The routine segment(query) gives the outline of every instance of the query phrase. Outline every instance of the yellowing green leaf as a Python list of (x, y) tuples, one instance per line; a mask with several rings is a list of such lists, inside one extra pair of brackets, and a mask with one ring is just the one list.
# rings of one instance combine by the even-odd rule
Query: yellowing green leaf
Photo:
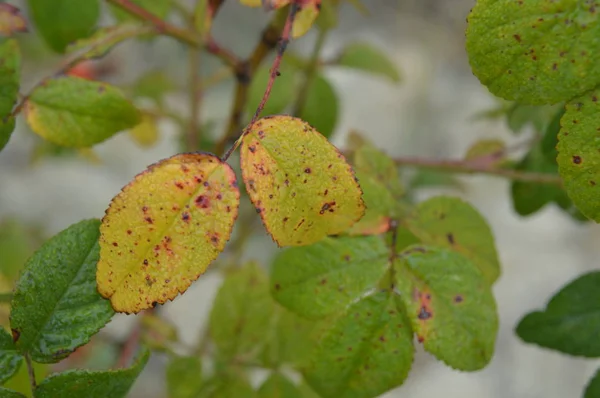
[(90, 36), (93, 32), (100, 14), (100, 5), (98, 0), (28, 0), (28, 4), (31, 15), (37, 29), (45, 41), (52, 50), (62, 53), (71, 42)]
[(308, 87), (306, 101), (299, 115), (299, 117), (310, 124), (318, 131), (326, 137), (330, 137), (334, 132), (339, 116), (339, 108), (337, 95), (334, 89), (327, 79), (320, 75), (316, 75)]
[(496, 281), (500, 274), (500, 267), (492, 233), (484, 218), (472, 206), (458, 198), (440, 196), (432, 198), (419, 204), (412, 215), (407, 221), (407, 228), (425, 244), (447, 248), (462, 254), (473, 262), (479, 269), (488, 283)]
[(21, 57), (17, 41), (12, 38), (7, 40), (0, 40), (0, 151), (4, 148), (10, 138), (15, 126), (15, 120), (11, 113), (14, 105), (17, 99), (19, 89), (20, 71)]
[(352, 170), (341, 153), (318, 132), (305, 122), (297, 118), (286, 116), (277, 116), (260, 119), (244, 134), (241, 152), (241, 166), (244, 179), (249, 195), (273, 239), (281, 246), (307, 245), (318, 241), (326, 236), (341, 233), (350, 227), (362, 217), (364, 212), (364, 205), (360, 188), (355, 180)]
[(138, 376), (144, 368), (149, 358), (150, 352), (145, 348), (134, 364), (129, 368), (116, 370), (102, 371), (72, 370), (54, 374), (45, 379), (35, 390), (34, 395), (35, 398), (54, 398), (63, 396), (68, 391), (68, 398), (103, 398), (107, 397), (116, 398), (122, 398), (126, 397), (129, 390)]
[(577, 208), (586, 216), (600, 223), (600, 144), (597, 139), (598, 129), (600, 125), (600, 106), (598, 102), (600, 95), (599, 90), (594, 90), (569, 102), (566, 106), (566, 111), (561, 120), (561, 127), (557, 148), (558, 152), (557, 162), (558, 162), (560, 176), (563, 178), (565, 190)]
[(216, 297), (210, 314), (210, 334), (221, 356), (230, 359), (238, 357), (250, 361), (260, 353), (267, 342), (275, 319), (273, 319), (274, 303), (269, 293), (267, 277), (262, 269), (257, 264), (251, 263), (238, 270), (234, 270), (227, 276)]
[(460, 254), (443, 249), (437, 249), (425, 246), (411, 246), (401, 253), (395, 264), (396, 272), (396, 286), (408, 317), (419, 341), (423, 343), (425, 349), (453, 368), (466, 371), (479, 370), (489, 363), (494, 352), (495, 339), (498, 331), (498, 321), (495, 302), (489, 286), (476, 266)]
[(141, 122), (134, 127), (129, 131), (130, 135), (136, 143), (142, 147), (152, 147), (157, 141), (159, 137), (157, 122), (154, 116), (143, 112)]
[(349, 397), (362, 398), (374, 397), (402, 384), (407, 376), (412, 364), (414, 351), (411, 326), (403, 311), (402, 304), (397, 296), (384, 291), (365, 297), (354, 303), (339, 317), (332, 324), (319, 340), (319, 345), (314, 356), (304, 372), (307, 381), (315, 391), (325, 398)]
[(302, 3), (302, 8), (296, 14), (292, 28), (292, 37), (297, 38), (302, 36), (308, 32), (313, 25), (317, 18), (321, 7), (321, 0), (303, 0)]
[(92, 36), (78, 40), (68, 45), (66, 52), (71, 53), (86, 50), (81, 59), (87, 59), (100, 58), (104, 56), (115, 46), (130, 38), (151, 34), (156, 32), (152, 27), (146, 26), (141, 26), (137, 24), (125, 24), (113, 26), (104, 27), (97, 30)]
[(35, 89), (28, 100), (25, 107), (27, 120), (32, 130), (45, 139), (56, 144), (67, 147), (88, 147), (103, 141), (120, 131), (130, 128), (139, 123), (140, 117), (139, 111), (128, 101), (118, 89), (107, 84), (73, 77), (64, 77), (49, 80)]
[(55, 363), (68, 356), (78, 347), (84, 344), (108, 322), (114, 314), (109, 302), (103, 299), (97, 292), (95, 281), (95, 268), (99, 253), (98, 241), (100, 220), (85, 220), (71, 226), (50, 239), (30, 257), (17, 284), (12, 302), (10, 321), (17, 347), (21, 353), (28, 353), (33, 360), (44, 363)]
[(18, 8), (10, 4), (2, 2), (4, 3), (0, 3), (0, 35), (9, 36), (17, 32), (27, 32), (27, 24), (25, 19)]
[(307, 318), (317, 319), (341, 312), (349, 305), (361, 297), (378, 283), (389, 267), (389, 253), (383, 240), (378, 237), (342, 237), (337, 239), (327, 238), (315, 244), (307, 247), (287, 249), (277, 256), (273, 265), (271, 279), (271, 290), (274, 298), (284, 306), (294, 312)]
[(178, 293), (182, 293), (200, 276), (223, 249), (229, 237), (238, 212), (239, 196), (235, 174), (229, 166), (213, 155), (202, 153), (176, 155), (151, 166), (145, 171), (139, 174), (113, 200), (102, 221), (100, 244), (100, 258), (97, 269), (98, 289), (103, 296), (110, 299), (114, 309), (120, 312), (135, 313), (174, 298)]
[(597, 40), (600, 29), (596, 7), (591, 3), (586, 6), (579, 0), (542, 1), (479, 0), (473, 8), (468, 18), (468, 26), (466, 34), (467, 50), (473, 72), (492, 93), (503, 98), (531, 104), (557, 103), (588, 91), (600, 83), (600, 70), (596, 67), (600, 61), (600, 47)]
[(18, 371), (23, 362), (23, 358), (17, 350), (13, 342), (13, 337), (0, 326), (0, 384), (4, 384), (9, 379)]
[(395, 82), (400, 82), (400, 75), (395, 64), (389, 59), (385, 52), (369, 44), (359, 42), (348, 45), (342, 52), (338, 61), (339, 65), (347, 67), (372, 74), (381, 76)]

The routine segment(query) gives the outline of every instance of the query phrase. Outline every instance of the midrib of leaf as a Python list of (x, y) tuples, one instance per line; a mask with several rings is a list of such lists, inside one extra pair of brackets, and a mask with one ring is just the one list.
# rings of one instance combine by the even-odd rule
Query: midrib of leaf
[[(123, 273), (123, 277), (119, 278), (118, 283), (114, 286), (120, 286), (123, 282), (135, 268), (134, 264), (138, 264), (140, 259), (141, 260), (148, 257), (148, 255), (152, 249), (154, 240), (148, 244), (148, 245), (146, 250), (143, 255), (138, 258), (136, 263), (131, 262), (127, 268), (126, 266), (126, 271), (129, 271)], [(173, 228), (183, 211), (182, 211), (176, 212), (170, 225), (168, 225), (161, 229), (159, 233), (154, 235), (160, 239), (160, 237), (166, 234), (164, 233)], [(201, 189), (202, 185), (196, 190), (193, 193), (187, 201), (178, 202), (179, 208), (184, 210), (186, 202), (188, 205), (192, 205), (195, 197)], [(209, 180), (211, 175), (220, 167), (225, 167), (225, 163), (217, 163), (211, 172), (207, 174), (206, 180)], [(113, 292), (113, 295), (116, 291), (116, 288)], [(178, 291), (182, 292), (181, 291), (178, 287)]]
[[(48, 314), (43, 322), (43, 326), (38, 329), (34, 336), (35, 338), (31, 341), (38, 341), (39, 337), (45, 329), (49, 321), (55, 313), (59, 303), (61, 302), (68, 290), (74, 280), (78, 277), (82, 270), (83, 265), (90, 256), (92, 250), (94, 246), (98, 241), (99, 233), (96, 233), (96, 237), (93, 242), (90, 248), (88, 248), (86, 257), (84, 259), (81, 263), (77, 272), (69, 282), (68, 288), (64, 290), (56, 301), (53, 306), (53, 311)], [(32, 347), (29, 347), (30, 351)]]

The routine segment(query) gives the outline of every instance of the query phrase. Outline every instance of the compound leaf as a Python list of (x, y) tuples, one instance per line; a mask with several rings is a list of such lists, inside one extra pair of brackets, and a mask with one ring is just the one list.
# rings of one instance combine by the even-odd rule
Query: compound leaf
[(261, 268), (255, 263), (250, 263), (242, 268), (231, 272), (226, 278), (215, 299), (210, 316), (210, 334), (221, 355), (226, 358), (232, 358), (238, 355), (248, 361), (258, 355), (268, 341), (270, 329), (273, 324), (274, 303), (269, 293), (267, 276)]
[(341, 312), (349, 305), (375, 287), (389, 267), (388, 250), (383, 240), (378, 237), (341, 237), (336, 239), (326, 238), (315, 244), (307, 247), (287, 249), (277, 256), (273, 265), (271, 279), (271, 291), (276, 300), (291, 311), (308, 318), (317, 319)]
[(144, 368), (149, 358), (150, 354), (149, 350), (145, 349), (130, 368), (116, 370), (104, 371), (69, 370), (62, 373), (53, 374), (44, 380), (34, 391), (34, 398), (54, 398), (62, 396), (66, 396), (74, 398), (102, 398), (106, 397), (117, 398), (125, 397), (138, 376)]
[(381, 76), (395, 82), (400, 82), (400, 75), (395, 64), (389, 58), (386, 53), (368, 43), (352, 43), (344, 48), (338, 61), (339, 65), (347, 67), (375, 75)]
[(337, 124), (339, 116), (339, 107), (337, 95), (332, 85), (326, 78), (319, 74), (311, 82), (307, 90), (307, 94), (306, 101), (299, 115), (298, 116), (307, 122), (327, 138), (331, 137)]
[(93, 32), (100, 14), (100, 5), (98, 0), (28, 0), (28, 3), (32, 18), (39, 32), (49, 47), (56, 52), (62, 53), (71, 42), (90, 36)]
[(29, 353), (33, 360), (43, 363), (54, 363), (66, 357), (78, 347), (84, 344), (108, 322), (114, 314), (109, 302), (103, 299), (97, 292), (95, 280), (95, 268), (99, 255), (98, 239), (100, 222), (96, 220), (84, 220), (67, 228), (46, 242), (27, 262), (24, 270), (17, 284), (12, 303), (11, 326), (17, 347), (22, 353)]
[(577, 208), (586, 216), (600, 223), (600, 143), (597, 139), (598, 128), (600, 128), (600, 106), (598, 102), (600, 93), (597, 89), (593, 91), (573, 100), (566, 105), (566, 111), (561, 120), (561, 127), (557, 148), (558, 152), (557, 160), (559, 168), (559, 174), (563, 178), (565, 190)]
[(9, 379), (18, 371), (23, 361), (23, 358), (17, 350), (13, 342), (12, 336), (0, 327), (0, 384), (4, 384)]
[(290, 381), (284, 376), (277, 372), (273, 372), (270, 376), (260, 387), (258, 391), (258, 398), (303, 398), (301, 391)]
[(182, 293), (200, 276), (223, 249), (230, 236), (233, 225), (238, 213), (239, 195), (235, 174), (231, 167), (213, 155), (204, 153), (189, 153), (176, 155), (152, 165), (145, 171), (139, 174), (114, 198), (102, 221), (100, 244), (100, 258), (97, 269), (98, 290), (105, 298), (110, 298), (113, 308), (120, 312), (135, 313), (174, 298), (177, 294)]
[(586, 389), (584, 393), (584, 398), (596, 398), (600, 397), (600, 368), (596, 373), (595, 375), (590, 381), (586, 387)]
[(202, 387), (202, 365), (199, 357), (173, 357), (166, 368), (166, 379), (168, 392), (170, 398), (193, 398), (197, 397), (199, 392)]
[(73, 77), (62, 77), (49, 80), (35, 89), (26, 103), (25, 107), (27, 120), (32, 130), (45, 139), (53, 143), (67, 147), (88, 147), (103, 141), (120, 131), (133, 127), (140, 122), (140, 113), (123, 95), (118, 89), (107, 84)]
[(597, 40), (600, 29), (597, 8), (591, 3), (586, 6), (577, 0), (547, 1), (479, 0), (473, 8), (468, 18), (467, 39), (467, 50), (473, 72), (492, 93), (505, 99), (532, 104), (551, 104), (575, 97), (597, 86), (600, 82), (600, 72), (596, 66), (600, 60), (600, 46)]
[[(21, 57), (17, 41), (13, 39), (0, 40), (0, 152), (8, 142), (15, 127), (15, 120), (11, 113), (18, 96), (20, 76), (20, 71)], [(4, 4), (0, 2), (0, 7)]]
[(399, 259), (395, 262), (396, 278), (396, 285), (414, 331), (425, 349), (450, 366), (459, 370), (472, 371), (481, 369), (488, 364), (492, 357), (498, 328), (496, 305), (489, 286), (479, 269), (465, 257), (452, 251), (424, 246), (411, 246), (401, 253)]
[(365, 297), (349, 306), (344, 314), (337, 318), (319, 340), (319, 344), (309, 366), (303, 371), (306, 379), (313, 389), (325, 398), (343, 397), (366, 398), (377, 396), (403, 383), (407, 376), (412, 364), (414, 351), (411, 326), (403, 312), (402, 304), (396, 295), (384, 291)]
[(469, 204), (458, 198), (439, 196), (420, 203), (407, 221), (407, 228), (420, 239), (423, 244), (447, 248), (462, 254), (473, 262), (479, 268), (488, 284), (496, 281), (500, 274), (500, 267), (492, 233), (484, 218)]
[(597, 337), (600, 326), (600, 271), (595, 271), (586, 274), (569, 283), (558, 292), (550, 301), (544, 311), (535, 311), (525, 316), (518, 324), (516, 331), (520, 338), (529, 343), (534, 343), (544, 347), (572, 355), (588, 357), (600, 357), (600, 341)]
[(364, 215), (364, 205), (360, 188), (355, 180), (352, 170), (341, 153), (333, 146), (322, 135), (301, 119), (287, 116), (275, 116), (260, 119), (244, 134), (241, 152), (241, 166), (244, 180), (250, 197), (270, 234), (279, 246), (290, 246), (307, 245), (318, 241), (326, 236), (341, 233), (350, 227)]

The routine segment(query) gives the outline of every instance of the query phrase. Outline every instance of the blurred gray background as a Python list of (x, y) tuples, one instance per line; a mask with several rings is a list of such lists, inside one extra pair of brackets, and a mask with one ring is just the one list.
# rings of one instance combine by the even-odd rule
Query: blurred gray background
[[(503, 138), (509, 143), (523, 140), (512, 135), (502, 121), (472, 121), (473, 115), (496, 105), (495, 100), (471, 73), (464, 48), (465, 19), (475, 0), (372, 0), (364, 2), (371, 14), (367, 18), (349, 6), (344, 6), (340, 26), (327, 39), (324, 55), (332, 55), (347, 43), (359, 39), (384, 48), (397, 64), (403, 76), (403, 82), (398, 87), (379, 79), (352, 72), (332, 69), (328, 73), (341, 99), (341, 118), (333, 142), (342, 145), (350, 128), (368, 134), (375, 144), (394, 156), (409, 155), (439, 158), (460, 158), (474, 141), (484, 138)], [(495, 289), (501, 324), (494, 359), (486, 369), (471, 374), (452, 370), (418, 348), (417, 358), (406, 384), (384, 397), (445, 398), (466, 397), (565, 398), (578, 397), (600, 362), (574, 358), (522, 343), (514, 333), (514, 327), (525, 313), (544, 306), (553, 292), (582, 272), (598, 267), (600, 232), (596, 225), (578, 225), (551, 205), (527, 220), (514, 214), (509, 198), (509, 182), (498, 178), (482, 176), (460, 176), (465, 188), (460, 195), (467, 199), (485, 216), (494, 232), (504, 272)], [(151, 149), (141, 149), (124, 133), (96, 147), (102, 163), (94, 164), (74, 158), (46, 158), (32, 166), (28, 165), (33, 138), (21, 124), (0, 158), (0, 219), (9, 216), (43, 226), (46, 234), (52, 234), (83, 218), (101, 217), (111, 198), (136, 174), (152, 163), (178, 152), (175, 126), (169, 122), (161, 124), (160, 142)], [(130, 82), (149, 69), (166, 68), (168, 74), (183, 84), (187, 75), (184, 47), (169, 39), (161, 39), (153, 44), (136, 42), (121, 46), (109, 57), (120, 67), (117, 81)], [(192, 345), (205, 325), (211, 301), (221, 281), (217, 272), (202, 277), (182, 296), (163, 307), (162, 314), (180, 326), (182, 339)], [(213, 28), (216, 40), (241, 55), (247, 55), (255, 44), (261, 27), (268, 18), (262, 10), (241, 8), (235, 0), (228, 0)], [(213, 120), (220, 133), (228, 114), (233, 84), (224, 83), (208, 93), (202, 108), (203, 120)], [(155, 356), (134, 387), (131, 397), (165, 397), (162, 375), (164, 358)], [(248, 257), (266, 261), (276, 248), (270, 240), (260, 233), (252, 243)], [(116, 316), (105, 332), (118, 337), (126, 335), (134, 320), (132, 316)], [(31, 85), (55, 64), (27, 64), (24, 85)], [(307, 53), (315, 40), (314, 32), (291, 44), (294, 51)], [(187, 112), (186, 93), (168, 98), (173, 109), (183, 115)], [(422, 193), (424, 198), (444, 191), (439, 190)], [(211, 60), (204, 69), (213, 69), (219, 64)]]

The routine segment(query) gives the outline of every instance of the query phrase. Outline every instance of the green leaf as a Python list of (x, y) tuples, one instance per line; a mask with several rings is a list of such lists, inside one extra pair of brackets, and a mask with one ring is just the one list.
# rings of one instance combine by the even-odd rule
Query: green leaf
[(339, 111), (338, 98), (334, 89), (327, 79), (321, 75), (316, 75), (307, 90), (307, 94), (306, 101), (302, 110), (298, 116), (313, 126), (318, 131), (326, 137), (329, 138), (333, 133), (337, 124), (339, 116)]
[(271, 279), (272, 294), (277, 301), (290, 310), (304, 317), (316, 319), (341, 312), (353, 302), (357, 300), (378, 283), (389, 267), (388, 250), (380, 237), (341, 237), (336, 239), (328, 238), (310, 246), (285, 250), (276, 257), (273, 264)]
[(202, 366), (199, 358), (195, 357), (173, 357), (167, 366), (166, 371), (166, 379), (168, 392), (170, 398), (196, 398), (202, 386)]
[(399, 216), (401, 207), (399, 202), (405, 193), (394, 161), (381, 151), (368, 143), (363, 143), (354, 153), (353, 165), (362, 190), (366, 208), (365, 214), (362, 219), (351, 227), (348, 234), (378, 234), (386, 232), (389, 228), (391, 219)]
[(154, 28), (147, 26), (142, 26), (135, 24), (124, 24), (113, 26), (103, 27), (97, 30), (92, 36), (78, 40), (67, 47), (66, 52), (71, 53), (80, 52), (84, 55), (80, 59), (91, 59), (104, 57), (112, 48), (126, 40), (135, 37), (156, 33)]
[(98, 0), (27, 0), (32, 18), (38, 30), (48, 46), (53, 50), (60, 53), (64, 52), (68, 45), (72, 42), (90, 36), (93, 32), (100, 14), (100, 5)]
[(600, 29), (597, 10), (591, 3), (586, 6), (578, 0), (545, 1), (479, 0), (469, 15), (466, 36), (467, 50), (473, 72), (492, 93), (503, 98), (531, 104), (555, 103), (578, 96), (600, 84), (600, 72), (596, 66), (600, 60), (600, 48), (597, 39)]
[(203, 390), (199, 397), (202, 398), (253, 398), (257, 397), (256, 391), (252, 387), (248, 381), (246, 375), (238, 371), (238, 372), (231, 371), (224, 374), (218, 374), (204, 383)]
[(584, 393), (584, 398), (599, 398), (600, 396), (600, 368), (596, 373), (595, 375), (590, 381), (586, 387), (586, 389)]
[(11, 326), (19, 350), (24, 353), (29, 353), (35, 361), (43, 363), (54, 363), (66, 357), (78, 347), (84, 344), (110, 320), (114, 313), (109, 303), (98, 294), (95, 281), (96, 265), (99, 255), (98, 239), (100, 222), (96, 220), (85, 220), (73, 225), (51, 238), (28, 260), (24, 271), (17, 284), (12, 303)]
[[(15, 375), (3, 385), (4, 387), (17, 392), (29, 398), (32, 398), (31, 383), (27, 366), (23, 365), (19, 369)], [(42, 364), (32, 361), (35, 377), (37, 384), (41, 383), (50, 372), (50, 365), (46, 364)]]
[(403, 312), (403, 307), (397, 296), (384, 291), (363, 298), (349, 306), (344, 314), (337, 318), (319, 340), (319, 345), (310, 365), (303, 371), (307, 381), (323, 398), (351, 397), (356, 398), (368, 398), (377, 396), (403, 383), (407, 376), (412, 364), (414, 351), (411, 326)]
[(242, 357), (246, 360), (250, 360), (259, 355), (268, 340), (269, 332), (273, 325), (273, 318), (274, 304), (269, 294), (267, 275), (256, 263), (250, 263), (240, 269), (236, 269), (228, 275), (215, 298), (210, 317), (210, 334), (220, 354), (226, 358)]
[(466, 202), (458, 198), (439, 196), (430, 199), (419, 204), (412, 215), (407, 221), (407, 228), (425, 244), (446, 248), (462, 254), (473, 262), (479, 269), (487, 282), (491, 284), (496, 281), (500, 274), (500, 267), (492, 233), (485, 220), (476, 209)]
[(565, 190), (577, 208), (586, 216), (600, 223), (600, 143), (597, 139), (597, 129), (600, 124), (600, 105), (598, 101), (600, 93), (597, 89), (593, 91), (573, 100), (566, 105), (566, 111), (561, 120), (562, 128), (559, 135), (559, 141), (557, 146), (558, 154), (557, 160), (559, 168), (559, 174), (563, 178)]
[[(560, 122), (565, 112), (565, 107), (559, 109), (554, 115), (552, 119), (548, 125), (545, 131), (540, 144), (542, 151), (549, 163), (556, 165), (556, 161), (558, 154), (557, 148), (558, 140), (558, 135), (560, 131), (561, 127)], [(555, 171), (557, 171), (557, 167), (555, 167)]]
[(0, 398), (24, 398), (25, 396), (18, 392), (1, 387), (0, 388)]
[(118, 312), (133, 313), (164, 303), (182, 293), (200, 276), (217, 257), (229, 239), (239, 208), (239, 192), (235, 173), (228, 164), (211, 154), (196, 152), (175, 155), (152, 165), (133, 179), (113, 200), (102, 221), (100, 244), (100, 259), (97, 265), (98, 290), (103, 297), (110, 298), (113, 308)]
[(13, 342), (12, 336), (0, 327), (0, 384), (4, 384), (9, 379), (18, 371), (23, 361), (23, 357), (18, 352)]
[[(130, 0), (130, 2), (141, 7), (152, 14), (161, 19), (165, 19), (169, 13), (171, 8), (172, 0)], [(120, 22), (139, 21), (139, 19), (133, 16), (127, 12), (116, 6), (111, 5), (110, 8), (115, 18)]]
[(396, 278), (396, 285), (413, 329), (426, 350), (453, 368), (465, 371), (473, 371), (481, 369), (487, 365), (493, 356), (495, 341), (498, 330), (498, 320), (495, 302), (489, 286), (479, 269), (465, 257), (452, 251), (424, 246), (411, 246), (401, 253), (399, 259), (395, 262)]
[(144, 349), (135, 362), (130, 368), (116, 370), (102, 371), (71, 370), (61, 373), (54, 374), (45, 379), (36, 389), (34, 395), (35, 398), (54, 398), (62, 396), (68, 391), (68, 398), (104, 398), (106, 397), (117, 398), (125, 397), (138, 376), (141, 373), (149, 359), (150, 353), (147, 349)]
[(329, 235), (338, 234), (345, 231), (360, 219), (364, 213), (364, 205), (360, 188), (354, 177), (352, 169), (338, 149), (332, 145), (317, 131), (301, 119), (287, 116), (273, 116), (258, 120), (251, 128), (244, 133), (241, 151), (241, 167), (244, 180), (249, 196), (261, 217), (269, 233), (279, 246), (300, 246), (314, 243)]
[(258, 391), (258, 398), (303, 398), (301, 391), (290, 381), (284, 376), (277, 372), (273, 372), (270, 376), (260, 387)]
[(400, 82), (400, 75), (394, 62), (388, 57), (386, 53), (370, 44), (364, 43), (354, 43), (347, 46), (343, 51), (339, 59), (338, 64), (342, 66), (348, 67), (387, 78), (393, 82)]
[(156, 103), (161, 104), (164, 96), (167, 94), (176, 90), (176, 85), (163, 71), (157, 70), (152, 70), (141, 76), (134, 84), (132, 88), (132, 94), (136, 97), (145, 97), (154, 100)]
[(27, 120), (32, 130), (45, 139), (56, 144), (67, 147), (88, 147), (106, 140), (118, 132), (136, 126), (140, 121), (140, 113), (123, 95), (118, 89), (107, 84), (73, 77), (64, 77), (49, 80), (33, 91), (25, 107)]
[(15, 120), (11, 113), (18, 96), (20, 76), (21, 58), (19, 47), (17, 41), (13, 39), (3, 40), (0, 39), (0, 151), (6, 146), (15, 127)]
[(586, 357), (600, 357), (600, 339), (598, 339), (598, 330), (600, 330), (600, 271), (595, 271), (586, 274), (576, 279), (565, 286), (550, 300), (544, 311), (537, 311), (527, 314), (519, 323), (516, 329), (517, 335), (524, 341), (528, 343), (534, 343), (543, 347), (559, 351), (567, 354)]
[(531, 126), (537, 132), (544, 132), (548, 125), (551, 121), (557, 109), (561, 109), (561, 107), (556, 106), (535, 106), (516, 102), (506, 111), (506, 118), (508, 126), (513, 133), (518, 134), (523, 132), (524, 128)]
[[(534, 184), (529, 182), (513, 181), (511, 185), (511, 195), (514, 209), (520, 216), (527, 216), (535, 213), (541, 209), (547, 204), (564, 195), (563, 191), (560, 187), (549, 184)], [(555, 161), (548, 160), (547, 156), (543, 152), (541, 145), (536, 145), (530, 151), (517, 165), (515, 170), (551, 174), (557, 174), (557, 166)]]
[[(262, 114), (267, 115), (281, 114), (291, 102), (294, 97), (295, 90), (296, 72), (293, 68), (282, 67), (280, 71), (281, 75), (277, 77), (274, 84), (268, 100), (263, 110)], [(259, 68), (255, 74), (250, 85), (246, 110), (253, 115), (261, 101), (270, 77), (270, 68), (266, 66)]]

